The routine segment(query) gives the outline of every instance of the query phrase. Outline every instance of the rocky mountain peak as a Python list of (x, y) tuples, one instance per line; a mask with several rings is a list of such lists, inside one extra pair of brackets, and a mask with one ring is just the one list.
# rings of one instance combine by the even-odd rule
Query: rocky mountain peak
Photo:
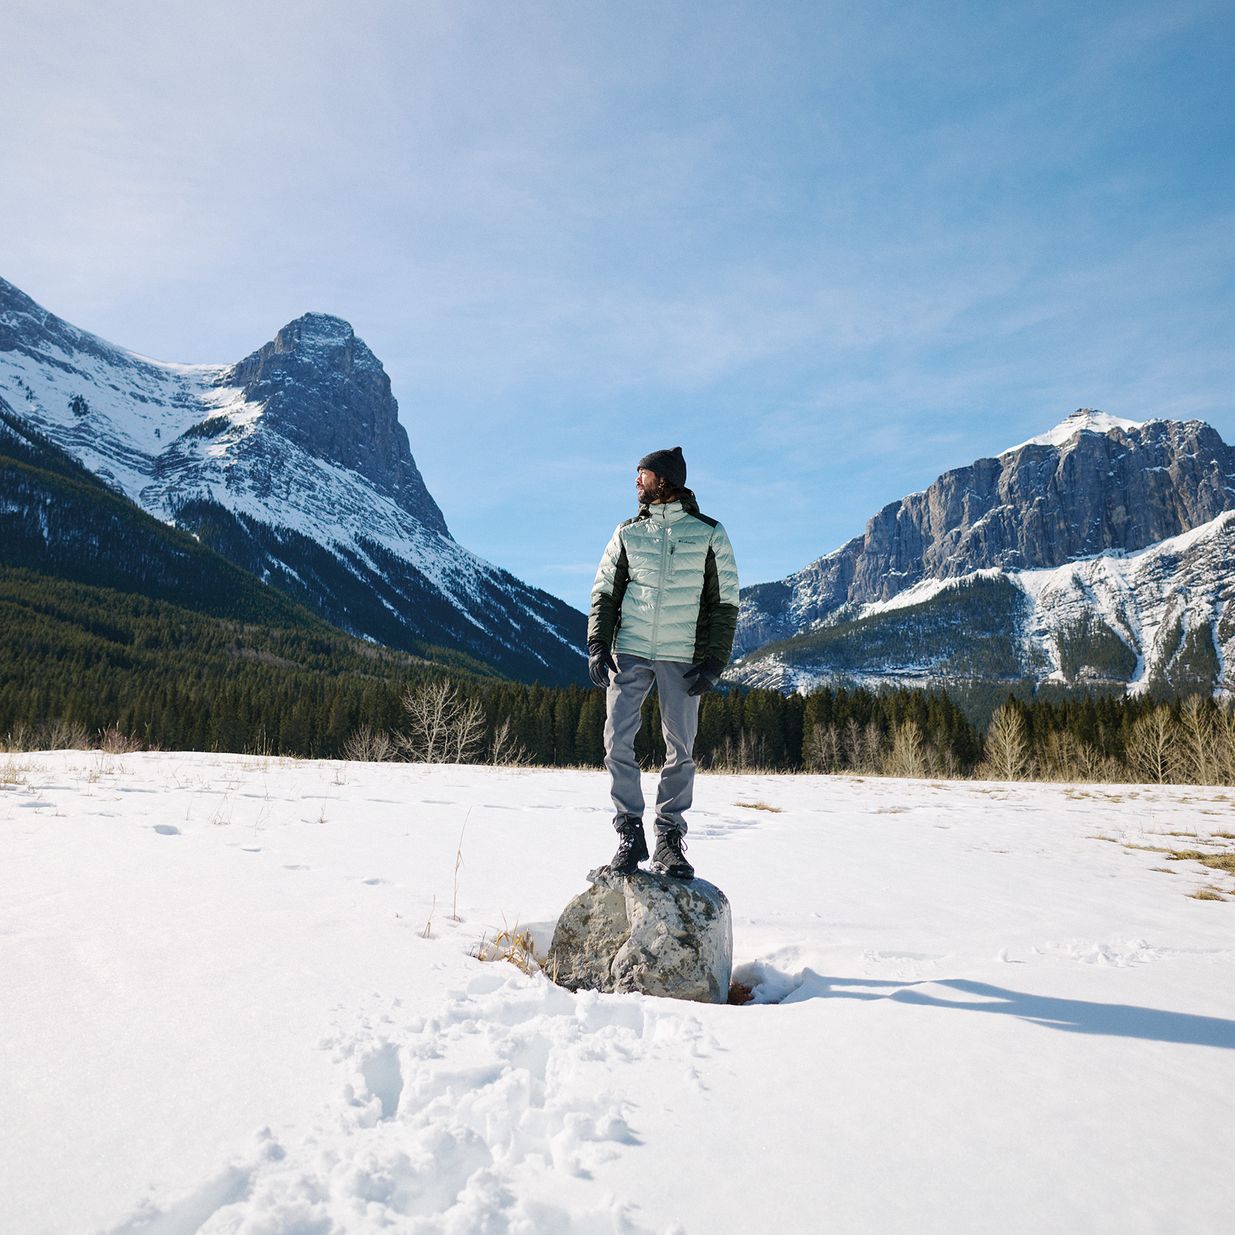
[(381, 370), (380, 363), (364, 342), (356, 336), (351, 323), (332, 315), (311, 311), (290, 322), (279, 331), (272, 342), (275, 354), (294, 354), (312, 362), (331, 367), (342, 363), (348, 367), (360, 366)]
[(262, 405), (261, 430), (278, 434), (312, 455), (362, 475), (431, 529), (448, 535), (443, 515), (426, 487), (411, 455), (407, 434), (398, 419), (398, 405), (392, 393), (390, 380), (379, 360), (345, 319), (311, 311), (284, 326), (268, 343), (221, 375), (218, 385), (241, 387), (246, 403)]
[(1001, 457), (1029, 446), (1061, 446), (1084, 431), (1104, 435), (1114, 430), (1128, 431), (1141, 428), (1143, 422), (1117, 417), (1099, 409), (1091, 408), (1079, 408), (1051, 429), (1028, 440), (1001, 452)]

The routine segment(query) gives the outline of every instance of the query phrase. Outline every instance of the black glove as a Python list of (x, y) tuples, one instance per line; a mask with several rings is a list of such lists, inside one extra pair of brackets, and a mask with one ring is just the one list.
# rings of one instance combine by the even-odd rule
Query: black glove
[(687, 693), (692, 696), (699, 696), (714, 688), (719, 680), (725, 667), (716, 657), (708, 657), (699, 664), (694, 665), (684, 673), (684, 680), (694, 679), (694, 683)]
[(608, 673), (618, 674), (618, 668), (608, 646), (601, 642), (594, 642), (588, 645), (589, 660), (588, 665), (590, 677), (595, 686), (604, 689), (608, 688), (609, 683)]

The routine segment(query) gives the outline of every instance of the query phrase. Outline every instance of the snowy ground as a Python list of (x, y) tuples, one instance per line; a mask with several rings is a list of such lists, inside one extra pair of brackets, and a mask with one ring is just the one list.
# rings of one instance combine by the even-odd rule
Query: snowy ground
[[(1231, 1231), (1235, 1214), (1235, 902), (1190, 898), (1203, 885), (1232, 888), (1231, 876), (1114, 842), (1181, 848), (1235, 827), (1235, 791), (944, 784), (849, 778), (700, 776), (689, 855), (734, 904), (736, 960), (762, 1003), (716, 1008), (634, 996), (573, 995), (469, 952), (502, 924), (549, 924), (613, 845), (603, 773), (349, 764), (168, 753), (118, 756), (68, 752), (0, 757), (0, 1231), (152, 1235), (362, 1232), (1058, 1232)], [(458, 921), (450, 918), (459, 834)]]

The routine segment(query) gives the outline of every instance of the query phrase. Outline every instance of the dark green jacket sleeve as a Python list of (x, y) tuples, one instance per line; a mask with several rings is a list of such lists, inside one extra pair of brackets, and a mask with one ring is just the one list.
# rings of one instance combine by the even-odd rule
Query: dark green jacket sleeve
[(731, 653), (737, 625), (739, 584), (733, 549), (723, 526), (718, 523), (714, 529), (706, 560), (696, 637), (695, 663), (712, 658), (727, 666)]

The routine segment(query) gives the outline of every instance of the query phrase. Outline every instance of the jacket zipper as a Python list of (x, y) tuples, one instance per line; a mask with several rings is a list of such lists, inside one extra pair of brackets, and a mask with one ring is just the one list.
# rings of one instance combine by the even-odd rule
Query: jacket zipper
[(667, 526), (661, 530), (660, 559), (660, 568), (659, 579), (653, 623), (651, 655), (650, 659), (655, 660), (658, 643), (658, 629), (666, 575), (668, 541), (667, 536)]

